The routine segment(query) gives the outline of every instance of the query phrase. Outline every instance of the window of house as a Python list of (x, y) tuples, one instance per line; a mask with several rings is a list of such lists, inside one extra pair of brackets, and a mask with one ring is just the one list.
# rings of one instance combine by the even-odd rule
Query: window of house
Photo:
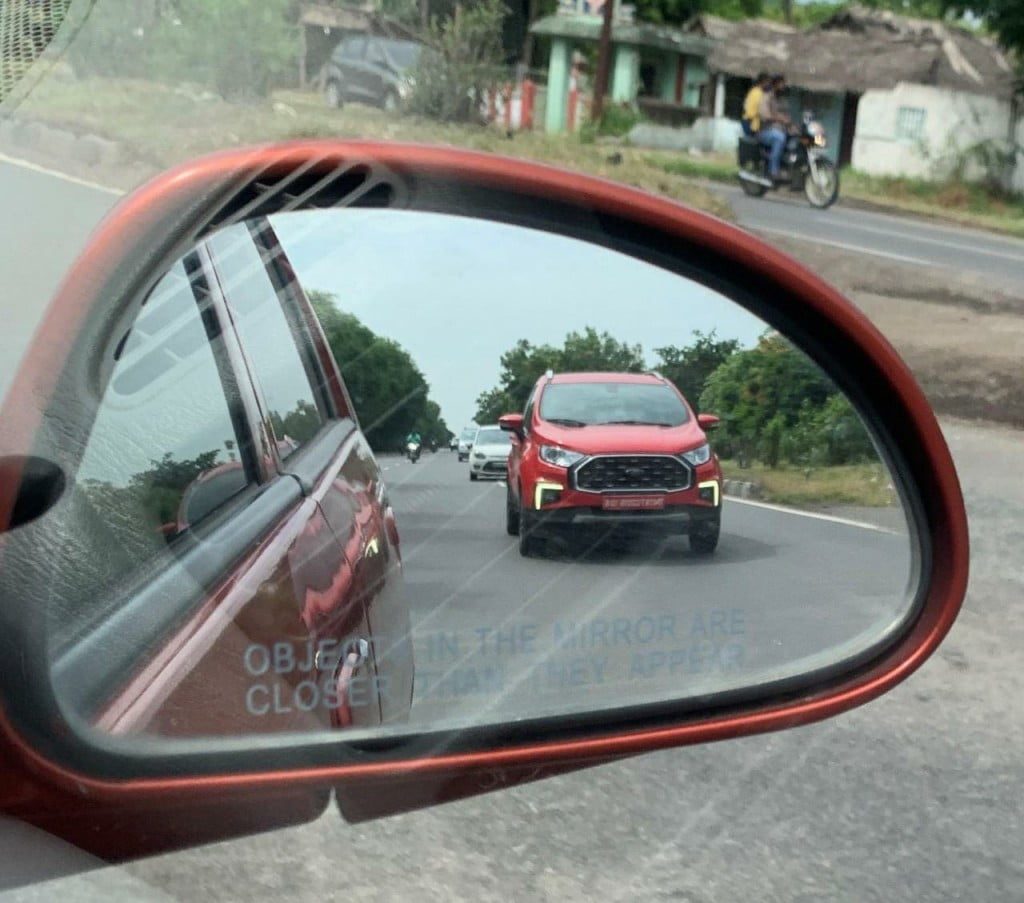
[(898, 108), (896, 123), (896, 137), (899, 139), (914, 140), (922, 137), (926, 118), (926, 110), (922, 108), (902, 106)]

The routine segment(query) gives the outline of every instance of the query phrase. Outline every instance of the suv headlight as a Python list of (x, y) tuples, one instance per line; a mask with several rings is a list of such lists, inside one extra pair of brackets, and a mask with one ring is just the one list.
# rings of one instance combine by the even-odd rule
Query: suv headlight
[(682, 457), (690, 464), (696, 466), (704, 464), (710, 460), (711, 452), (709, 444), (705, 444), (689, 451), (682, 453)]
[(585, 457), (583, 453), (555, 446), (541, 445), (539, 452), (540, 458), (547, 463), (557, 466), (567, 468), (581, 460)]
[(485, 460), (487, 455), (481, 452), (477, 452), (473, 454), (474, 460)]

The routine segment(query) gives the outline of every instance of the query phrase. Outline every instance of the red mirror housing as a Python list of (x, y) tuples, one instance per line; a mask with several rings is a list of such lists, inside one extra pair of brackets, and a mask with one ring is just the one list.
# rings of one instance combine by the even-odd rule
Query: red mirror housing
[(522, 414), (516, 413), (511, 413), (500, 416), (498, 420), (498, 424), (501, 429), (512, 433), (517, 436), (521, 436), (523, 431), (524, 419)]
[[(95, 234), (52, 302), (1, 414), (0, 459), (20, 462), (0, 473), (0, 573), (7, 537), (2, 535), (28, 507), (30, 486), (20, 474), (79, 337), (89, 337), (93, 318), (123, 316), (153, 287), (156, 277), (204, 236), (252, 210), (267, 215), (307, 206), (375, 205), (499, 220), (588, 241), (730, 289), (768, 323), (798, 337), (809, 355), (829, 369), (869, 423), (900, 483), (920, 549), (914, 603), (897, 631), (863, 655), (779, 687), (759, 687), (725, 697), (659, 704), (488, 726), (440, 730), (360, 743), (336, 734), (269, 744), (234, 742), (199, 753), (133, 748), (77, 731), (63, 719), (50, 675), (40, 613), (21, 603), (15, 583), (0, 581), (0, 772), (11, 793), (0, 795), (0, 809), (86, 836), (103, 813), (127, 832), (133, 827), (119, 812), (160, 812), (170, 804), (186, 814), (202, 812), (202, 801), (238, 794), (298, 795), (311, 812), (322, 804), (320, 789), (333, 786), (357, 818), (399, 811), (644, 752), (789, 728), (831, 717), (876, 698), (906, 679), (935, 651), (955, 621), (966, 591), (969, 555), (966, 513), (952, 458), (931, 408), (907, 366), (862, 312), (811, 271), (751, 235), (727, 223), (634, 188), (519, 160), (453, 149), (323, 140), (224, 151), (167, 172), (122, 201)], [(501, 429), (522, 432), (522, 414), (500, 417)], [(90, 824), (65, 818), (88, 802)], [(719, 418), (704, 413), (697, 418), (702, 429), (713, 429)], [(365, 801), (370, 788), (381, 791), (377, 810)]]
[(720, 423), (720, 419), (717, 415), (702, 413), (698, 415), (698, 425), (706, 432), (716, 429)]

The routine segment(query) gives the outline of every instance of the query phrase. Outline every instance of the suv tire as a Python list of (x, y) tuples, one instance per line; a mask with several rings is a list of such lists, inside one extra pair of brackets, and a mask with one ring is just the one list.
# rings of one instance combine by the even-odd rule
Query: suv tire
[(344, 104), (344, 99), (341, 84), (335, 79), (330, 79), (325, 86), (325, 98), (328, 106), (334, 109), (341, 109)]
[(719, 541), (721, 520), (720, 514), (713, 518), (698, 523), (689, 535), (689, 542), (690, 548), (693, 553), (704, 555), (713, 553), (716, 549)]
[(509, 536), (518, 536), (520, 532), (520, 513), (518, 504), (514, 499), (511, 491), (511, 487), (507, 485), (506, 508), (506, 529)]
[(534, 536), (535, 525), (532, 518), (520, 504), (518, 508), (518, 523), (519, 529), (518, 534), (519, 540), (518, 544), (520, 555), (524, 557), (533, 557), (538, 553), (539, 540)]

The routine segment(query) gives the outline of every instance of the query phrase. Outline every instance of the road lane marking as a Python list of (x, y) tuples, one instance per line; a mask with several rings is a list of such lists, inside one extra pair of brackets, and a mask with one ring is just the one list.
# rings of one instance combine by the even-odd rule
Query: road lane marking
[[(852, 227), (868, 231), (884, 231), (856, 221), (873, 220), (880, 221), (894, 230), (903, 225), (911, 226), (914, 230), (929, 231), (970, 237), (1005, 245), (1012, 250), (1007, 254), (991, 251), (987, 252), (969, 245), (952, 245), (948, 242), (935, 239), (922, 239), (948, 247), (958, 247), (963, 250), (975, 250), (1019, 260), (1024, 244), (1017, 237), (973, 226), (968, 223), (958, 224), (947, 221), (935, 222), (928, 219), (928, 214), (908, 210), (906, 216), (845, 206), (840, 202), (834, 209), (836, 213), (827, 215), (837, 218), (835, 225)], [(796, 208), (803, 206), (800, 201), (776, 197), (759, 200), (759, 204), (774, 203)], [(740, 196), (745, 195), (741, 188), (708, 181), (707, 186)], [(889, 234), (914, 241), (915, 235), (904, 230), (889, 232)], [(756, 228), (753, 225), (740, 221), (743, 228)]]
[(847, 526), (851, 526), (892, 535), (905, 535), (905, 531), (901, 531), (862, 521), (798, 509), (740, 498), (725, 496), (728, 501), (760, 508), (767, 510), (831, 522)]
[(844, 228), (850, 228), (874, 234), (890, 236), (905, 240), (937, 245), (950, 250), (957, 250), (967, 253), (983, 254), (1004, 259), (1020, 262), (1024, 256), (1024, 246), (1015, 253), (956, 243), (945, 239), (917, 235), (903, 231), (864, 224), (850, 222), (842, 224)]
[(858, 245), (826, 239), (819, 236), (781, 228), (749, 225), (743, 226), (747, 231), (781, 235), (869, 255), (882, 257), (908, 263), (925, 266), (935, 266), (937, 262), (865, 247)]
[(127, 193), (122, 190), (113, 188), (42, 166), (20, 158), (11, 157), (0, 152), (0, 162), (19, 167), (43, 174), (85, 187), (120, 197)]

